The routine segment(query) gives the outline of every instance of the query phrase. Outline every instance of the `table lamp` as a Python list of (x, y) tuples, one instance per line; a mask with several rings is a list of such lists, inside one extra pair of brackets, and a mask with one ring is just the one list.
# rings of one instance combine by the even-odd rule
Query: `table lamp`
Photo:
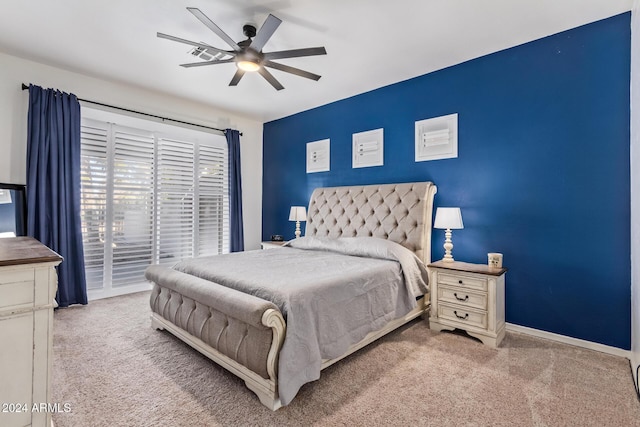
[(290, 210), (290, 214), (289, 219), (291, 221), (296, 221), (295, 238), (299, 238), (301, 234), (300, 221), (306, 221), (306, 208), (303, 206), (292, 206)]
[(437, 207), (434, 224), (434, 228), (441, 229), (445, 229), (445, 242), (444, 244), (445, 254), (442, 260), (444, 262), (453, 262), (454, 260), (452, 254), (453, 244), (451, 238), (452, 234), (451, 229), (464, 229), (460, 208), (456, 207)]

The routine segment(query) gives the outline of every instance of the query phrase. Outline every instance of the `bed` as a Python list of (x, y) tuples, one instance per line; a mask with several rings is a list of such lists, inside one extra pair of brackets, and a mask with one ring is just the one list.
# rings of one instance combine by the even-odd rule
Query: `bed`
[(426, 312), (429, 306), (426, 266), (430, 261), (433, 199), (437, 189), (431, 182), (319, 188), (313, 191), (309, 205), (305, 237), (291, 241), (282, 248), (221, 255), (182, 261), (172, 267), (150, 266), (146, 272), (146, 278), (154, 283), (150, 299), (152, 327), (166, 330), (244, 380), (247, 385), (271, 411), (290, 403), (303, 383), (318, 379), (321, 370)]

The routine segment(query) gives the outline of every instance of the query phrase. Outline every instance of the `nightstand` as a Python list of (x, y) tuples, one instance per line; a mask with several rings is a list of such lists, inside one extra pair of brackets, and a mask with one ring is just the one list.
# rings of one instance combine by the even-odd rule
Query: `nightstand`
[(261, 248), (264, 249), (270, 249), (282, 247), (286, 242), (287, 241), (265, 241), (261, 242)]
[(437, 331), (459, 329), (464, 330), (470, 335), (479, 339), (486, 345), (493, 347), (497, 347), (505, 336), (505, 278), (506, 268), (489, 267), (488, 265), (459, 262), (448, 262), (438, 261), (428, 265), (430, 277), (431, 304), (430, 317), (430, 328)]

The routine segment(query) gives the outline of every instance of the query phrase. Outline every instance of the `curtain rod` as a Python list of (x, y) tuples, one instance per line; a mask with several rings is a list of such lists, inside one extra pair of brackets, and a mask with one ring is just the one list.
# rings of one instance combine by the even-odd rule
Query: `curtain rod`
[[(83, 102), (101, 106), (111, 108), (128, 112), (141, 115), (155, 118), (160, 119), (163, 121), (169, 121), (203, 128), (217, 131), (225, 133), (224, 129), (217, 128), (183, 121), (160, 116), (120, 107), (98, 102), (79, 98), (76, 99)], [(29, 86), (23, 83), (22, 84), (22, 90), (26, 90), (29, 89)], [(240, 132), (240, 137), (244, 133)]]

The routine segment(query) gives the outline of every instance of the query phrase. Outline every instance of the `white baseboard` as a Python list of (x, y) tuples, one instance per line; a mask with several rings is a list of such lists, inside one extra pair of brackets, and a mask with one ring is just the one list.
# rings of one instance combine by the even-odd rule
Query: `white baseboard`
[(547, 339), (558, 342), (597, 351), (630, 359), (632, 355), (631, 351), (618, 348), (580, 339), (570, 337), (540, 330), (522, 326), (509, 323), (506, 323), (506, 331), (521, 333)]
[(143, 282), (143, 283), (108, 289), (102, 289), (88, 290), (87, 293), (88, 299), (89, 301), (106, 298), (138, 292), (150, 290), (153, 288), (150, 282)]

